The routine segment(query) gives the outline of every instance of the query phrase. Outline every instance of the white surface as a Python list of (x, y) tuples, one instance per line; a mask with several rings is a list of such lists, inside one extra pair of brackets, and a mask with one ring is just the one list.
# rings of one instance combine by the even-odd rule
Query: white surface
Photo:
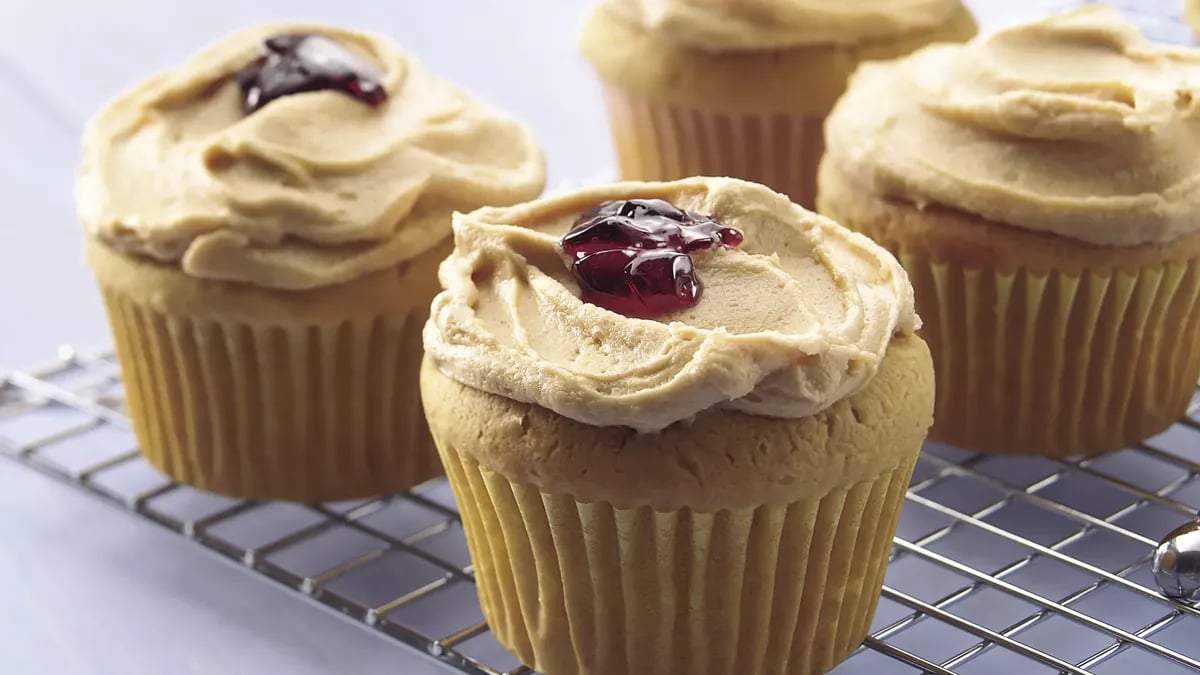
[[(331, 0), (204, 0), (184, 3), (117, 0), (101, 3), (82, 0), (0, 0), (0, 194), (7, 211), (0, 225), (0, 370), (50, 356), (58, 342), (106, 343), (107, 331), (91, 280), (82, 262), (70, 197), (79, 130), (86, 116), (110, 94), (237, 26), (270, 18), (321, 20), (371, 28), (392, 35), (436, 71), (471, 88), (532, 124), (542, 137), (551, 165), (551, 181), (588, 174), (611, 163), (603, 114), (591, 74), (575, 52), (574, 33), (585, 4), (584, 0), (457, 0), (390, 2)], [(122, 673), (401, 673), (413, 675), (445, 671), (205, 553), (180, 538), (8, 462), (0, 461), (0, 672), (10, 675), (29, 673)], [(1026, 3), (1014, 12), (1006, 0), (974, 3), (1004, 23), (1056, 2)]]
[(0, 577), (4, 593), (0, 602), (0, 671), (9, 674), (123, 674), (158, 673), (239, 675), (333, 673), (435, 675), (451, 670), (310, 604), (296, 594), (278, 590), (257, 577), (200, 551), (188, 541), (8, 461), (0, 461)]

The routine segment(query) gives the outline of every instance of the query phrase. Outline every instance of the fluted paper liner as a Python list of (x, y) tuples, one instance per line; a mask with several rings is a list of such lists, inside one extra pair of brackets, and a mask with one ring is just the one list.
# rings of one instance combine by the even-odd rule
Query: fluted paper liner
[(660, 512), (647, 507), (624, 509), (605, 503), (579, 503), (571, 495), (542, 493), (534, 486), (513, 483), (451, 447), (441, 447), (442, 457), (460, 506), (485, 616), (498, 641), (528, 665), (548, 675), (648, 675), (752, 673), (802, 675), (826, 672), (855, 650), (867, 634), (880, 594), (892, 540), (915, 458), (885, 469), (877, 478), (789, 504), (704, 513), (687, 510)]
[(418, 386), (422, 327), (428, 311), (421, 307), (406, 315), (382, 315), (325, 325), (267, 326), (193, 319), (153, 311), (108, 288), (103, 291), (122, 369), (131, 419), (143, 453), (151, 463), (176, 481), (207, 490), (251, 498), (319, 501), (372, 496), (405, 489), (442, 473), (422, 412)]
[(788, 195), (797, 203), (812, 208), (815, 196), (817, 169), (823, 150), (823, 117), (810, 115), (725, 113), (641, 99), (612, 86), (605, 86), (605, 97), (611, 131), (622, 180), (671, 180), (693, 176), (729, 176), (756, 182)]
[(932, 260), (919, 252), (903, 249), (897, 254), (914, 284), (918, 311), (924, 323), (921, 333), (933, 353), (937, 384), (935, 424), (929, 436), (951, 444), (992, 453), (1058, 456), (1088, 455), (1119, 449), (1162, 431), (1186, 413), (1200, 370), (1200, 271), (1198, 262), (1161, 264), (1134, 270), (1091, 270), (1082, 274), (1003, 272)]

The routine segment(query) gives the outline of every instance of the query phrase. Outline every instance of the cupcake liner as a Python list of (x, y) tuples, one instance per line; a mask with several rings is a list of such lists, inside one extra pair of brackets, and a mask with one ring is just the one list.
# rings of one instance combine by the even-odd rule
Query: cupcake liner
[(671, 180), (693, 176), (731, 176), (759, 183), (789, 196), (796, 202), (811, 209), (815, 198), (817, 168), (823, 152), (823, 116), (779, 114), (744, 114), (720, 112), (638, 98), (616, 87), (606, 86), (604, 92), (621, 178), (627, 180)]
[(687, 509), (663, 512), (649, 508), (615, 508), (609, 503), (580, 503), (570, 495), (541, 493), (536, 486), (514, 483), (439, 442), (448, 475), (459, 502), (485, 616), (498, 641), (528, 665), (548, 675), (713, 673), (745, 672), (795, 675), (826, 672), (854, 651), (866, 635), (878, 601), (892, 541), (916, 455), (870, 480), (789, 504), (703, 513)]
[(370, 496), (404, 489), (442, 473), (421, 409), (418, 381), (426, 307), (418, 306), (408, 313), (379, 315), (317, 325), (256, 325), (166, 314), (138, 303), (113, 287), (104, 287), (103, 293), (123, 373), (134, 430), (146, 459), (176, 481), (212, 491), (250, 498), (321, 501)]
[(921, 333), (933, 352), (937, 384), (935, 423), (930, 438), (963, 447), (999, 454), (1033, 454), (1059, 457), (1089, 455), (1122, 448), (1163, 431), (1186, 413), (1200, 370), (1200, 261), (1165, 263), (1131, 270), (1093, 269), (1080, 274), (1005, 272), (930, 259), (921, 253), (901, 250), (898, 256), (911, 277), (924, 326)]

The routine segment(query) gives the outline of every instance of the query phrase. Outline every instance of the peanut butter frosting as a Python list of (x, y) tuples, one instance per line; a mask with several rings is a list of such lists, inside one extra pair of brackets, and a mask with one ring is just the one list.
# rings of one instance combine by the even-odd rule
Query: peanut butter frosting
[[(508, 208), (486, 208), (454, 217), (455, 250), (443, 263), (438, 275), (445, 290), (435, 298), (423, 338), (428, 359), (448, 377), (479, 390), (547, 408), (567, 418), (595, 426), (626, 426), (642, 432), (658, 431), (716, 406), (773, 418), (800, 418), (814, 414), (855, 393), (872, 379), (893, 336), (918, 329), (911, 284), (896, 260), (881, 247), (759, 185), (728, 178), (693, 178), (667, 183), (624, 183), (593, 187)], [(662, 198), (682, 209), (708, 215), (745, 234), (741, 247), (693, 253), (704, 294), (698, 303), (656, 319), (631, 318), (583, 301), (559, 241), (581, 213), (607, 200)]]
[(1110, 7), (1094, 5), (1054, 15), (1035, 23), (1002, 30), (961, 45), (933, 45), (900, 60), (862, 65), (828, 120), (826, 160), (875, 193), (924, 206), (938, 203), (1013, 226), (1060, 235), (1097, 245), (1120, 246), (1170, 242), (1200, 229), (1200, 102), (1200, 50), (1153, 44)]
[[(267, 25), (236, 32), (179, 67), (157, 75), (116, 98), (88, 122), (83, 141), (84, 157), (76, 187), (80, 217), (91, 236), (123, 252), (178, 266), (196, 278), (238, 281), (276, 289), (301, 290), (338, 284), (401, 263), (427, 251), (450, 235), (450, 213), (490, 204), (511, 204), (535, 197), (545, 184), (544, 158), (530, 130), (435, 76), (381, 36), (322, 26)], [(264, 39), (280, 34), (311, 34), (331, 39), (376, 70), (388, 100), (369, 106), (341, 91), (323, 90), (285, 95), (246, 115), (237, 74), (255, 61)]]
[(666, 40), (703, 51), (752, 51), (820, 44), (852, 44), (941, 25), (963, 7), (959, 0), (607, 0), (601, 9), (610, 11), (623, 20), (659, 35)]

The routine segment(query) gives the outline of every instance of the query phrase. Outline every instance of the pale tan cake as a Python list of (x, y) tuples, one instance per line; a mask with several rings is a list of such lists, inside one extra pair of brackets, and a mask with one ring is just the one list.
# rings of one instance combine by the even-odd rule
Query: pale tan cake
[[(427, 355), (421, 378), (425, 412), (461, 509), (485, 617), (500, 642), (525, 663), (546, 675), (718, 673), (814, 674), (828, 671), (858, 647), (871, 624), (908, 480), (933, 414), (933, 375), (928, 348), (916, 335), (911, 288), (899, 264), (880, 247), (758, 185), (730, 179), (699, 178), (669, 183), (618, 183), (507, 208), (484, 209), (455, 218), (456, 251), (440, 267), (444, 291), (435, 299), (424, 337)], [(558, 239), (586, 212), (601, 204), (630, 199), (660, 199), (743, 232), (740, 246), (691, 253), (703, 290), (695, 304), (652, 318), (635, 318), (586, 302)]]
[[(442, 473), (421, 411), (418, 382), (422, 328), (437, 286), (436, 266), (451, 251), (450, 213), (533, 198), (545, 182), (543, 156), (529, 130), (432, 75), (382, 37), (329, 27), (274, 25), (242, 30), (209, 47), (178, 68), (156, 75), (109, 102), (88, 124), (76, 196), (86, 233), (86, 251), (108, 308), (137, 439), (148, 460), (176, 480), (209, 490), (245, 497), (319, 501), (370, 496), (403, 489)], [(354, 63), (372, 76), (349, 91), (325, 88), (276, 96), (264, 84), (252, 105), (248, 78), (304, 51), (315, 61), (308, 70)]]
[(898, 57), (931, 43), (964, 41), (977, 33), (975, 18), (959, 0), (733, 0), (601, 0), (582, 30), (581, 48), (602, 81), (621, 177), (627, 180), (671, 180), (696, 175), (737, 177), (768, 185), (810, 209), (814, 204), (817, 166), (823, 150), (822, 124), (856, 66), (865, 61)]
[(938, 378), (937, 413), (931, 437), (966, 448), (1002, 454), (1090, 455), (1121, 448), (1163, 431), (1187, 411), (1200, 370), (1200, 187), (1200, 115), (1194, 98), (1200, 87), (1200, 51), (1154, 46), (1110, 8), (1090, 7), (988, 35), (963, 46), (932, 47), (900, 61), (863, 67), (828, 122), (828, 154), (820, 169), (820, 211), (873, 238), (896, 254), (910, 274)]
[(1187, 23), (1191, 26), (1194, 31), (1200, 32), (1200, 0), (1185, 0), (1183, 11), (1183, 15)]

